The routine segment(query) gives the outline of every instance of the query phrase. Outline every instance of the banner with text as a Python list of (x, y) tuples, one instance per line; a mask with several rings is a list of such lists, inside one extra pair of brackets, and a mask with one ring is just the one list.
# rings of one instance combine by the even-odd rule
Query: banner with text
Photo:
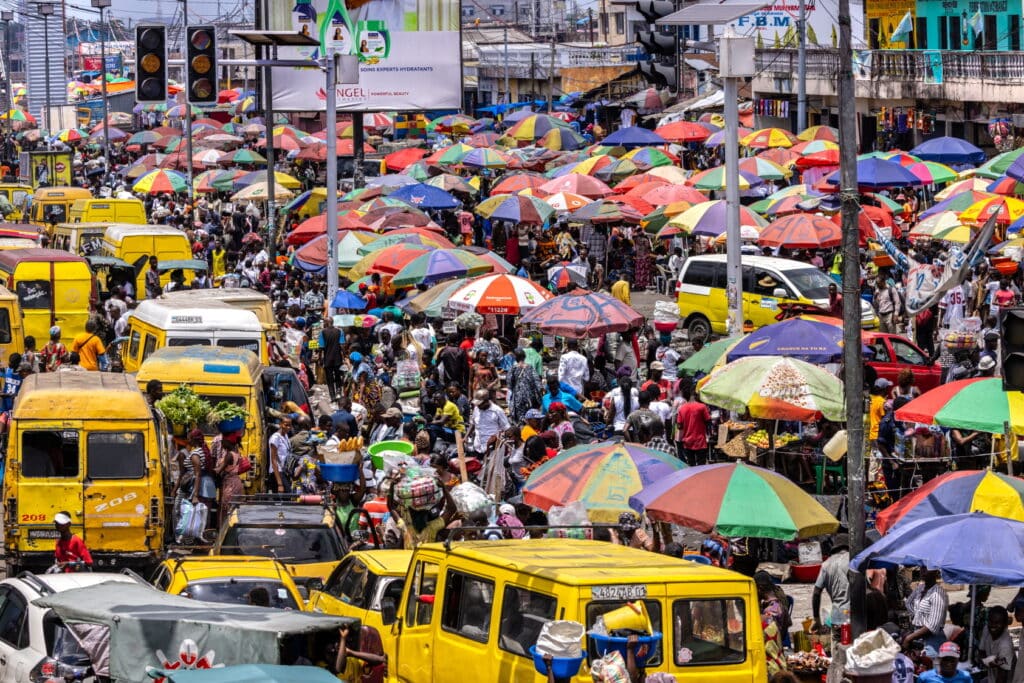
[[(777, 0), (773, 5), (744, 16), (732, 23), (737, 34), (753, 36), (759, 48), (796, 48), (798, 43), (798, 25), (800, 4), (799, 0)], [(838, 47), (838, 0), (804, 0), (807, 19), (807, 44), (812, 47)], [(852, 39), (855, 47), (863, 45), (864, 25), (864, 0), (850, 0), (850, 14), (852, 26)]]
[[(267, 0), (270, 4), (270, 30), (297, 31), (314, 37), (320, 42), (317, 47), (279, 48), (278, 57), (284, 59), (319, 59), (329, 50), (359, 58), (359, 83), (337, 86), (338, 109), (358, 111), (456, 109), (461, 107), (462, 89), (460, 6), (458, 0)], [(318, 68), (279, 68), (273, 70), (274, 108), (279, 111), (322, 111), (325, 106), (324, 73)]]

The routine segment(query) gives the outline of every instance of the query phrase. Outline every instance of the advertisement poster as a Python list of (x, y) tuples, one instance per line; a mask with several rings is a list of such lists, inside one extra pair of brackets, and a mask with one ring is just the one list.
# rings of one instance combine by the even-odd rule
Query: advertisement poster
[[(337, 89), (338, 110), (369, 111), (442, 109), (460, 108), (462, 97), (460, 6), (458, 0), (268, 0), (270, 4), (270, 30), (296, 31), (315, 37), (320, 43), (318, 47), (280, 48), (277, 56), (283, 59), (319, 59), (329, 48), (339, 53), (359, 57), (359, 83), (339, 85)], [(274, 107), (280, 111), (322, 111), (325, 105), (324, 74), (319, 68), (281, 68), (273, 69)]]
[[(122, 55), (118, 54), (107, 54), (106, 59), (107, 73), (120, 74), (122, 71)], [(100, 72), (101, 64), (101, 57), (98, 55), (82, 56), (82, 70)]]
[(72, 173), (71, 152), (65, 151), (41, 151), (21, 152), (19, 158), (19, 181), (26, 184), (30, 184), (33, 188), (56, 186), (71, 186)]
[[(759, 47), (772, 48), (797, 47), (797, 24), (799, 17), (800, 0), (779, 0), (771, 6), (737, 19), (733, 24), (734, 30), (741, 35), (754, 36)], [(838, 47), (838, 4), (837, 0), (805, 0), (807, 22), (807, 43), (809, 47)], [(852, 21), (853, 47), (863, 47), (864, 25), (864, 0), (850, 0), (850, 13)]]

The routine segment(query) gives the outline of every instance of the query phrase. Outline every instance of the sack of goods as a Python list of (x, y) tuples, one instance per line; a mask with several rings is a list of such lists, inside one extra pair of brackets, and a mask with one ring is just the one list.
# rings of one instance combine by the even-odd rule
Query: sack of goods
[(458, 510), (462, 515), (466, 516), (479, 510), (488, 510), (493, 506), (494, 502), (492, 498), (479, 486), (470, 482), (466, 482), (453, 487), (451, 491), (452, 498)]
[(201, 539), (207, 523), (208, 509), (206, 505), (200, 502), (194, 505), (188, 500), (183, 499), (180, 503), (178, 522), (176, 526), (176, 534), (179, 539)]
[(403, 476), (397, 483), (395, 489), (395, 499), (408, 508), (418, 510), (427, 510), (435, 506), (442, 500), (443, 496), (441, 485), (436, 476), (432, 471), (422, 469), (408, 468)]

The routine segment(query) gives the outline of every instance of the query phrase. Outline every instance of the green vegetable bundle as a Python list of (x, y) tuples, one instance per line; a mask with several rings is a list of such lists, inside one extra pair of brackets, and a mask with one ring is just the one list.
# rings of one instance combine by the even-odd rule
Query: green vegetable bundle
[(212, 409), (210, 403), (199, 396), (187, 385), (183, 384), (156, 403), (156, 407), (160, 410), (171, 424), (186, 427), (199, 424), (206, 420)]
[(208, 422), (214, 424), (238, 418), (247, 419), (248, 415), (246, 410), (242, 407), (228, 401), (219, 401), (212, 409), (208, 417)]

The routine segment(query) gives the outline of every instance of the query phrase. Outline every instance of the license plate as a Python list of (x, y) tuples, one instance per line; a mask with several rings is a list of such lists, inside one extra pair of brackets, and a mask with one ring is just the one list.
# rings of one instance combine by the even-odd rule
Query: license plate
[(32, 529), (28, 531), (28, 539), (55, 539), (59, 538), (59, 532), (55, 529)]
[(592, 599), (597, 600), (635, 600), (647, 597), (647, 585), (620, 585), (598, 586), (592, 587)]

